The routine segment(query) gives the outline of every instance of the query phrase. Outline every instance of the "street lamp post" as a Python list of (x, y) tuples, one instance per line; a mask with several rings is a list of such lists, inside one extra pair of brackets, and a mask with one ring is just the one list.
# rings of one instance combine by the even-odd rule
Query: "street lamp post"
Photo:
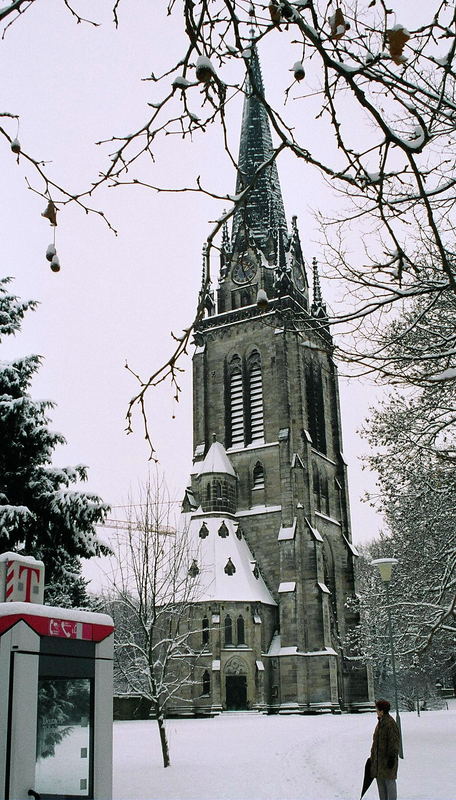
[(419, 678), (419, 662), (418, 655), (415, 653), (412, 660), (412, 667), (414, 672), (415, 682), (416, 707), (417, 712), (417, 716), (420, 716), (420, 707), (419, 688), (418, 684)]
[(393, 566), (397, 564), (398, 560), (394, 558), (380, 558), (372, 561), (371, 565), (378, 568), (382, 582), (385, 584), (386, 591), (387, 607), (388, 625), (391, 655), (396, 714), (396, 721), (399, 729), (400, 737), (400, 743), (399, 756), (403, 759), (403, 750), (401, 724), (400, 718), (398, 696), (397, 679), (396, 674), (394, 644), (392, 633), (392, 627), (390, 603), (389, 585), (391, 578)]

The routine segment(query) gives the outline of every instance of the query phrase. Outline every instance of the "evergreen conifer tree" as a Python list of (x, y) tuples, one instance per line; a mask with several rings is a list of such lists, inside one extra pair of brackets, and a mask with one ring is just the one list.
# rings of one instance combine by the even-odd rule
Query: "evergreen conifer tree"
[[(67, 606), (87, 605), (86, 583), (81, 574), (81, 559), (109, 552), (97, 539), (95, 527), (98, 522), (103, 521), (109, 509), (98, 496), (76, 490), (72, 485), (87, 478), (87, 468), (83, 466), (59, 468), (51, 466), (55, 446), (65, 443), (65, 437), (47, 428), (50, 421), (48, 413), (55, 405), (51, 401), (33, 400), (29, 393), (31, 381), (40, 365), (41, 357), (36, 354), (9, 361), (0, 361), (0, 552), (11, 550), (44, 560), (46, 570), (46, 603)], [(22, 301), (8, 291), (9, 278), (0, 279), (0, 344), (5, 336), (19, 332), (25, 312), (36, 308), (36, 301)]]

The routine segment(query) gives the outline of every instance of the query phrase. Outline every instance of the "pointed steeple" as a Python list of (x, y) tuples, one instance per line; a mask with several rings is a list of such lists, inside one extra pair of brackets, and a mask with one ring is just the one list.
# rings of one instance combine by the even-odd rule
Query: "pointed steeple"
[[(256, 45), (252, 42), (250, 49), (251, 54), (249, 60), (240, 141), (236, 195), (251, 183), (258, 168), (272, 156), (273, 148), (270, 126), (266, 111), (260, 99), (264, 96), (264, 88)], [(245, 234), (245, 226), (249, 229), (256, 245), (263, 249), (268, 233), (271, 229), (287, 231), (287, 227), (281, 190), (276, 163), (272, 162), (257, 178), (253, 189), (234, 215), (232, 238), (235, 249), (242, 250)]]
[(313, 305), (317, 307), (321, 306), (322, 302), (322, 297), (321, 288), (318, 269), (318, 262), (314, 256), (312, 263), (313, 271)]
[(228, 229), (228, 225), (226, 221), (223, 223), (222, 234), (222, 248), (224, 252), (226, 252), (230, 250), (230, 239)]
[(208, 271), (208, 266), (207, 243), (204, 243), (202, 251), (202, 277), (201, 288), (199, 294), (199, 304), (204, 301), (204, 306), (209, 316), (213, 315), (215, 311), (215, 306), (214, 293), (210, 284), (206, 286)]
[(294, 262), (299, 264), (302, 266), (303, 278), (308, 286), (305, 264), (297, 222), (297, 217), (295, 214), (292, 218), (292, 230), (290, 244), (290, 249)]
[(213, 440), (211, 445), (208, 450), (200, 468), (199, 474), (201, 475), (217, 473), (218, 474), (226, 474), (235, 478), (236, 474), (223, 446), (222, 443), (217, 441), (215, 435), (213, 435)]
[(223, 279), (226, 277), (227, 269), (230, 262), (231, 250), (231, 243), (229, 235), (228, 226), (226, 219), (223, 224), (222, 231), (222, 239), (220, 251), (220, 278)]
[[(251, 43), (244, 54), (247, 59), (246, 89), (241, 129), (236, 194), (242, 198), (234, 212), (231, 242), (225, 226), (222, 231), (220, 282), (217, 294), (217, 314), (252, 305), (259, 291), (265, 292), (268, 297), (291, 295), (304, 309), (308, 309), (308, 279), (295, 218), (293, 222), (291, 236), (288, 232), (281, 189), (275, 160), (268, 164), (274, 153), (270, 125), (264, 102), (264, 89), (257, 49), (254, 40), (254, 31), (251, 31)], [(248, 189), (247, 195), (242, 197), (243, 189)]]
[(313, 302), (311, 308), (311, 312), (314, 317), (317, 317), (327, 319), (327, 312), (325, 303), (323, 302), (317, 261), (314, 257), (312, 262), (313, 274)]

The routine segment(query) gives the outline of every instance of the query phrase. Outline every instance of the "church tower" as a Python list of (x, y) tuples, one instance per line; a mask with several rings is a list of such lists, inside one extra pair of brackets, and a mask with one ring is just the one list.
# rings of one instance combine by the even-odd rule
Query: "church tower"
[[(233, 588), (213, 591), (203, 619), (216, 619), (215, 627), (223, 625), (228, 605), (241, 604), (245, 630), (254, 629), (264, 612), (263, 634), (248, 641), (243, 632), (242, 653), (213, 631), (204, 638), (211, 656), (207, 661), (207, 675), (216, 663), (216, 676), (217, 696), (212, 708), (233, 707), (233, 702), (281, 713), (358, 710), (371, 706), (369, 673), (346, 648), (346, 632), (358, 622), (345, 603), (354, 593), (354, 559), (357, 554), (351, 538), (346, 468), (343, 456), (337, 372), (333, 357), (333, 344), (315, 260), (312, 266), (312, 297), (296, 217), (287, 225), (276, 163), (271, 160), (273, 146), (267, 114), (260, 100), (264, 92), (257, 50), (252, 46), (241, 131), (236, 194), (253, 185), (234, 215), (231, 236), (225, 224), (221, 246), (219, 285), (216, 298), (207, 304), (207, 315), (196, 328), (193, 373), (194, 474), (183, 505), (198, 540), (198, 561), (214, 536), (224, 551), (225, 584)], [(242, 558), (256, 569), (257, 589), (244, 598), (245, 585), (231, 580), (229, 569), (239, 569)], [(239, 676), (245, 670), (248, 701), (232, 695), (228, 666), (235, 657)], [(228, 535), (238, 539), (229, 546)], [(261, 675), (248, 673), (260, 669)]]

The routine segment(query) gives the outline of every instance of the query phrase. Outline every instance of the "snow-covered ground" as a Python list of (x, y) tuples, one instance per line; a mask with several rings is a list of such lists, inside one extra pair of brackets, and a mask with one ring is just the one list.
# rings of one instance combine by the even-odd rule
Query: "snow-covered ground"
[[(114, 726), (114, 800), (359, 800), (365, 760), (369, 754), (372, 735), (376, 720), (375, 714), (300, 716), (266, 716), (249, 713), (225, 713), (213, 719), (169, 720), (168, 727), (172, 767), (162, 768), (157, 728), (153, 721), (116, 722)], [(399, 800), (454, 800), (456, 796), (456, 700), (449, 701), (449, 710), (423, 712), (419, 718), (415, 713), (401, 713), (405, 758), (399, 765), (398, 792)], [(372, 800), (378, 796), (375, 782), (364, 797)]]

